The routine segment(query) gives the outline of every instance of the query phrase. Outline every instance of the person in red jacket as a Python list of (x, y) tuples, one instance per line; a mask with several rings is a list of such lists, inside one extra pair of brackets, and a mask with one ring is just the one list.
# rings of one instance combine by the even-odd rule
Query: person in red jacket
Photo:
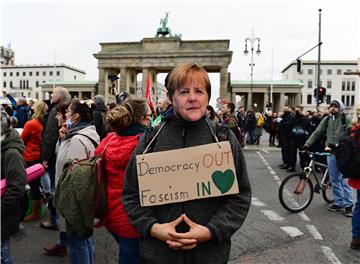
[[(350, 246), (353, 249), (360, 250), (360, 180), (358, 179), (349, 179), (348, 184), (353, 188), (357, 190), (357, 199), (353, 213), (352, 222), (352, 240)], [(360, 129), (360, 116), (359, 114), (357, 122), (358, 123), (353, 126), (352, 131), (354, 131), (358, 129)], [(359, 145), (360, 147), (360, 136), (358, 140)]]
[[(40, 148), (42, 135), (44, 124), (44, 115), (48, 108), (47, 104), (41, 101), (37, 101), (32, 107), (33, 111), (34, 111), (33, 118), (25, 123), (24, 128), (21, 134), (21, 137), (24, 143), (25, 147), (23, 154), (24, 159), (27, 167), (40, 163)], [(41, 198), (42, 198), (40, 190), (41, 184), (41, 180), (42, 179), (38, 178), (28, 184), (31, 186), (32, 204), (32, 213), (24, 218), (24, 222), (35, 221), (40, 218)]]
[(146, 100), (134, 97), (127, 99), (123, 105), (116, 107), (106, 113), (106, 120), (109, 126), (112, 131), (102, 140), (95, 152), (95, 155), (100, 154), (106, 146), (103, 157), (103, 162), (107, 181), (108, 201), (108, 215), (101, 222), (113, 236), (119, 245), (119, 263), (140, 263), (139, 244), (139, 234), (129, 222), (128, 216), (122, 204), (122, 199), (124, 176), (128, 162), (138, 142), (138, 138), (145, 132), (146, 128), (150, 126), (151, 110)]

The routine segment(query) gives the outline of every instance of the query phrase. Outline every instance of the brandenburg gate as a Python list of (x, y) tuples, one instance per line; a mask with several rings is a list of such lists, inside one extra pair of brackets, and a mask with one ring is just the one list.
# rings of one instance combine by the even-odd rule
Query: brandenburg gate
[[(148, 78), (148, 73), (150, 73), (150, 81), (154, 97), (157, 98), (157, 73), (167, 73), (177, 65), (184, 62), (193, 62), (202, 66), (209, 72), (216, 72), (220, 73), (219, 95), (223, 98), (229, 98), (228, 87), (228, 67), (231, 62), (232, 56), (232, 51), (229, 51), (229, 40), (191, 40), (187, 41), (183, 40), (178, 36), (172, 36), (168, 37), (162, 36), (163, 37), (145, 38), (138, 42), (122, 42), (100, 43), (101, 47), (101, 51), (93, 55), (98, 61), (99, 74), (98, 93), (104, 95), (107, 100), (114, 100), (114, 94), (125, 91), (131, 94), (135, 94), (145, 96), (146, 83)], [(137, 75), (142, 73), (142, 89), (137, 91)], [(214, 88), (218, 86), (213, 84)]]

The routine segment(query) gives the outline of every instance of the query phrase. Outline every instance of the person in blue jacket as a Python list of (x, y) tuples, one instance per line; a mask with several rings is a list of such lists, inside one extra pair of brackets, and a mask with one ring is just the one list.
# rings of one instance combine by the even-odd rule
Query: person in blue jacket
[(23, 128), (25, 124), (30, 118), (30, 108), (27, 104), (27, 102), (26, 98), (22, 97), (21, 97), (16, 100), (9, 94), (8, 94), (4, 92), (12, 104), (14, 110), (14, 118), (15, 116), (17, 120), (17, 124), (16, 128)]

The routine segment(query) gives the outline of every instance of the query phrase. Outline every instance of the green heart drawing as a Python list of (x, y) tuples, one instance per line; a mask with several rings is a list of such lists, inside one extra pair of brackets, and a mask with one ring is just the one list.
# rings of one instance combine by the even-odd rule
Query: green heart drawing
[(228, 169), (224, 172), (218, 170), (212, 173), (212, 179), (215, 185), (221, 192), (223, 194), (229, 191), (233, 185), (235, 178), (234, 172), (230, 169)]

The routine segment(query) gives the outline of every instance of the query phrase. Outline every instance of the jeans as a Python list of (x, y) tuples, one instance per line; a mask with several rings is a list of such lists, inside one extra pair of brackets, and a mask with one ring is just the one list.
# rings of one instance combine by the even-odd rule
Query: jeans
[(81, 239), (73, 235), (69, 236), (65, 232), (61, 232), (60, 235), (59, 240), (62, 241), (61, 243), (65, 242), (68, 247), (70, 251), (70, 259), (72, 264), (93, 264), (94, 262), (94, 251), (92, 237), (91, 237), (87, 239)]
[(111, 233), (117, 242), (119, 246), (119, 258), (118, 262), (119, 264), (123, 263), (130, 264), (136, 264), (140, 263), (139, 241), (139, 239), (137, 238), (127, 238), (121, 237), (113, 233)]
[[(55, 170), (56, 160), (49, 160), (48, 165), (48, 172), (50, 180), (50, 182), (51, 192), (54, 193), (55, 189)], [(57, 215), (55, 207), (53, 205), (53, 197), (50, 199), (49, 197), (48, 204), (48, 208), (50, 212), (50, 221), (52, 224), (56, 224), (56, 221)]]
[(255, 143), (255, 137), (254, 132), (256, 131), (252, 128), (249, 128), (247, 132), (248, 132), (248, 144), (252, 145), (253, 144)]
[(355, 238), (360, 238), (360, 190), (357, 190), (357, 200), (355, 204), (355, 208), (354, 208), (352, 220), (352, 237)]
[(67, 247), (65, 246), (67, 246), (66, 242), (68, 239), (67, 240), (67, 236), (66, 232), (62, 231), (60, 231), (59, 236), (57, 243), (59, 245)]
[(48, 171), (46, 171), (44, 175), (40, 178), (41, 180), (41, 184), (44, 192), (47, 193), (51, 193), (50, 178)]
[(13, 263), (12, 260), (10, 253), (10, 239), (6, 239), (1, 241), (1, 264), (11, 264)]
[(342, 207), (348, 207), (353, 206), (352, 195), (352, 190), (350, 186), (348, 185), (347, 181), (348, 180), (343, 178), (343, 176), (339, 170), (338, 167), (335, 155), (331, 155), (327, 157), (327, 162), (329, 171), (330, 179), (332, 184), (333, 192), (333, 196), (335, 201), (335, 205)]

